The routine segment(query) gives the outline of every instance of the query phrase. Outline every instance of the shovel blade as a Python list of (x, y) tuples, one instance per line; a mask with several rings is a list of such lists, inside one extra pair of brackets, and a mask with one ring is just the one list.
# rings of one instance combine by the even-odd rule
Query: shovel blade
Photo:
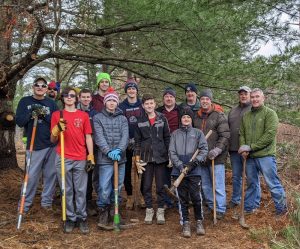
[(240, 225), (245, 229), (249, 229), (250, 228), (248, 224), (246, 224), (244, 217), (240, 217), (239, 222)]

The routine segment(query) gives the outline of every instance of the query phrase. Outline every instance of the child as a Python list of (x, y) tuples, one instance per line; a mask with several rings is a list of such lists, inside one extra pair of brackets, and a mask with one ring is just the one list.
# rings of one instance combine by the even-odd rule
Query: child
[[(182, 214), (183, 222), (183, 236), (188, 238), (191, 237), (191, 232), (189, 220), (189, 213), (188, 209), (189, 205), (189, 198), (193, 202), (194, 212), (196, 223), (196, 231), (197, 235), (204, 235), (205, 231), (202, 224), (203, 216), (202, 204), (201, 187), (200, 164), (205, 162), (208, 150), (207, 143), (203, 133), (198, 129), (192, 127), (192, 123), (193, 111), (188, 107), (183, 109), (180, 115), (181, 119), (181, 127), (172, 133), (169, 150), (169, 154), (173, 165), (172, 176), (177, 178), (183, 170), (189, 173), (184, 178), (178, 188), (178, 191), (181, 209), (179, 210)], [(191, 160), (193, 155), (198, 148), (199, 152), (195, 159)]]
[[(64, 232), (68, 233), (72, 232), (75, 226), (76, 221), (82, 233), (89, 233), (89, 229), (87, 224), (86, 201), (87, 175), (85, 168), (87, 160), (94, 164), (93, 143), (91, 135), (92, 131), (88, 114), (82, 111), (76, 109), (76, 105), (77, 99), (75, 89), (68, 87), (62, 91), (62, 100), (64, 107), (64, 111), (57, 111), (53, 113), (51, 121), (51, 140), (53, 143), (60, 139), (59, 135), (61, 131), (64, 131), (65, 168), (66, 196), (66, 211), (67, 219), (64, 226)], [(59, 141), (56, 151), (58, 155), (56, 159), (56, 166), (60, 184), (61, 186), (61, 159), (60, 155), (61, 151), (61, 145)], [(73, 202), (74, 190), (75, 192), (75, 197), (76, 211)], [(88, 151), (88, 155), (86, 158), (86, 151)], [(63, 121), (59, 120), (63, 117)]]
[(157, 220), (157, 224), (165, 224), (164, 209), (164, 190), (163, 188), (165, 175), (165, 168), (169, 161), (168, 154), (168, 150), (170, 139), (170, 133), (167, 120), (163, 114), (155, 111), (156, 103), (152, 94), (144, 94), (142, 100), (142, 105), (145, 111), (144, 115), (138, 118), (137, 128), (135, 134), (135, 152), (136, 158), (140, 157), (141, 161), (148, 163), (144, 168), (140, 160), (135, 161), (139, 172), (143, 172), (143, 193), (146, 205), (146, 209), (145, 224), (152, 224), (154, 214), (154, 210), (152, 204), (152, 183), (155, 174), (157, 201), (158, 207), (156, 215)]
[(95, 115), (93, 119), (94, 127), (94, 133), (95, 143), (99, 148), (97, 156), (97, 164), (99, 168), (99, 186), (97, 203), (99, 214), (99, 219), (98, 228), (105, 229), (108, 225), (111, 215), (110, 209), (114, 207), (110, 205), (114, 203), (113, 180), (113, 176), (114, 172), (113, 161), (118, 160), (118, 189), (120, 194), (125, 175), (126, 149), (128, 144), (129, 136), (128, 123), (126, 118), (122, 113), (121, 109), (117, 108), (119, 101), (118, 94), (110, 87), (104, 96), (104, 104), (105, 108), (99, 113)]

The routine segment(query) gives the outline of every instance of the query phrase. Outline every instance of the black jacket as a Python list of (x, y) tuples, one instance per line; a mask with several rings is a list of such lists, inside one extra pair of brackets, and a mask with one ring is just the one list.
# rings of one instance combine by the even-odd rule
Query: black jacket
[(135, 131), (135, 155), (140, 157), (142, 161), (149, 162), (154, 162), (158, 164), (168, 162), (168, 151), (170, 140), (170, 133), (168, 123), (166, 117), (162, 113), (156, 112), (156, 118), (155, 123), (151, 127), (147, 114), (144, 115), (138, 118), (137, 127)]

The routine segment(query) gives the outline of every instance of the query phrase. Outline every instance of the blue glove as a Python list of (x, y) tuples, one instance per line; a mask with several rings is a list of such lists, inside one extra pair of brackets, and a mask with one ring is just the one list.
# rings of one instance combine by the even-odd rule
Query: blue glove
[(112, 160), (114, 160), (114, 158), (112, 152), (114, 151), (110, 151), (109, 153), (108, 151), (107, 157)]
[(121, 150), (117, 148), (118, 149), (115, 149), (108, 153), (108, 157), (113, 160), (120, 161), (121, 159), (121, 155), (122, 151)]

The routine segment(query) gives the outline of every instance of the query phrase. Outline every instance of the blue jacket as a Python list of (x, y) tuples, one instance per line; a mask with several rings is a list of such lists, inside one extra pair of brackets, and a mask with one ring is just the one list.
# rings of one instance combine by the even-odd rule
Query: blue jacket
[(133, 104), (129, 103), (127, 98), (121, 103), (120, 103), (119, 107), (123, 112), (124, 116), (127, 118), (129, 126), (129, 137), (130, 139), (134, 138), (134, 134), (135, 130), (137, 127), (137, 118), (143, 115), (144, 111), (142, 107), (142, 103), (140, 99), (137, 99), (137, 102)]
[(200, 165), (205, 162), (208, 151), (208, 147), (207, 142), (203, 133), (203, 132), (198, 129), (191, 127), (182, 127), (176, 130), (172, 133), (171, 138), (169, 149), (169, 155), (173, 165), (172, 174), (174, 176), (178, 176), (186, 163), (188, 163), (197, 149), (199, 149), (199, 153), (195, 159), (198, 163), (198, 166), (193, 169), (187, 176), (201, 176)]
[(46, 107), (47, 113), (44, 118), (38, 120), (36, 136), (35, 137), (34, 146), (33, 150), (41, 150), (55, 145), (50, 142), (50, 132), (51, 116), (54, 111), (58, 110), (56, 103), (51, 99), (47, 97), (41, 100), (37, 100), (32, 96), (28, 96), (22, 98), (19, 102), (16, 113), (16, 121), (17, 125), (25, 128), (25, 134), (27, 138), (27, 144), (26, 149), (28, 150), (30, 145), (32, 132), (33, 128), (33, 120), (31, 116), (32, 114), (32, 105), (38, 104)]
[(115, 113), (111, 113), (107, 112), (105, 108), (100, 112), (93, 117), (94, 129), (93, 133), (94, 137), (94, 141), (96, 145), (97, 145), (99, 149), (97, 155), (97, 164), (102, 165), (112, 164), (112, 160), (107, 157), (108, 152), (112, 150), (117, 148), (121, 149), (122, 153), (121, 159), (119, 163), (126, 163), (126, 153), (125, 153), (128, 143), (129, 138), (128, 125), (127, 119), (122, 115), (122, 111), (118, 108), (116, 109)]

